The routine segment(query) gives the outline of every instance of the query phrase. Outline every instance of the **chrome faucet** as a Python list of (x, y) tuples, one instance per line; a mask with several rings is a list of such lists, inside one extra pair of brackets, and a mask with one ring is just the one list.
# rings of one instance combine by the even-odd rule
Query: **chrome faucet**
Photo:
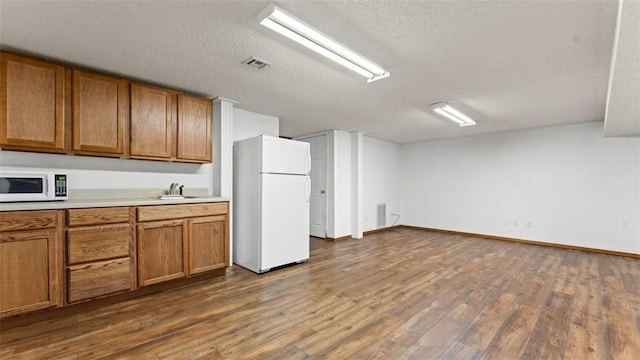
[(167, 195), (175, 196), (178, 195), (183, 195), (183, 191), (184, 185), (180, 185), (179, 183), (171, 183), (171, 184), (167, 193)]

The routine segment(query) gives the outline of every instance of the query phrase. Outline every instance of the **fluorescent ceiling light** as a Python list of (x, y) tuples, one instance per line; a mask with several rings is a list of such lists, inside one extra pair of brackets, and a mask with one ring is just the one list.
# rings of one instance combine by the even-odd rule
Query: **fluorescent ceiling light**
[(284, 11), (273, 4), (270, 4), (258, 15), (261, 20), (260, 24), (344, 66), (368, 78), (369, 82), (388, 77), (390, 74), (381, 67), (331, 38)]
[(430, 106), (433, 111), (455, 122), (460, 126), (469, 126), (476, 125), (475, 121), (446, 103), (442, 102), (441, 103), (437, 103)]

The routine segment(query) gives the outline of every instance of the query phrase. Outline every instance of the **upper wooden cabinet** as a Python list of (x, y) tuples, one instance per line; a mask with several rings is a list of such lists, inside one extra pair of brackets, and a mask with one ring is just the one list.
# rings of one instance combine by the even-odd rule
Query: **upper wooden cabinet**
[(63, 152), (65, 148), (65, 131), (64, 124), (65, 68), (61, 66), (2, 52), (0, 59), (1, 74), (0, 87), (0, 144), (4, 148), (20, 147), (41, 151)]
[(130, 152), (131, 158), (168, 159), (173, 157), (176, 109), (175, 102), (175, 92), (154, 87), (137, 84), (131, 84), (131, 121)]
[(137, 84), (131, 84), (131, 120), (130, 153), (131, 158), (169, 160), (187, 162), (207, 163), (212, 161), (212, 102), (208, 99), (182, 94), (159, 88)]
[(25, 151), (68, 153), (99, 156), (199, 163), (208, 163), (212, 161), (212, 101), (166, 89), (135, 83), (130, 84), (128, 80), (46, 62), (1, 51), (0, 112), (0, 148)]
[(178, 117), (177, 140), (177, 158), (183, 160), (191, 160), (199, 162), (212, 162), (212, 102), (207, 99), (180, 94), (178, 96)]
[(125, 156), (126, 152), (125, 145), (127, 137), (128, 113), (129, 101), (128, 84), (127, 80), (75, 70), (73, 74), (73, 151), (81, 153), (92, 153), (107, 156)]

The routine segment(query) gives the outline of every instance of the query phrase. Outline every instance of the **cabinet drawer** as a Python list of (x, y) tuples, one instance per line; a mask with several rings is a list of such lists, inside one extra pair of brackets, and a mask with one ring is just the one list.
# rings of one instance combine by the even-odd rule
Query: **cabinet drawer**
[(68, 251), (68, 261), (69, 265), (85, 262), (129, 256), (130, 247), (132, 236), (132, 231), (128, 224), (120, 225), (108, 225), (96, 227), (70, 228), (67, 233), (68, 239), (67, 247)]
[(228, 202), (220, 202), (218, 203), (207, 203), (195, 204), (173, 205), (152, 206), (138, 207), (138, 222), (161, 220), (165, 220), (181, 218), (196, 217), (218, 215), (224, 215), (228, 213)]
[(50, 228), (55, 228), (57, 225), (57, 210), (44, 210), (42, 211), (27, 211), (5, 212), (0, 212), (0, 231), (30, 230)]
[(68, 210), (68, 226), (78, 226), (99, 224), (120, 223), (129, 222), (129, 207), (112, 207), (110, 208), (98, 208), (76, 209), (72, 209)]
[(73, 302), (97, 297), (113, 293), (131, 289), (130, 264), (130, 258), (118, 259), (68, 267), (68, 302)]

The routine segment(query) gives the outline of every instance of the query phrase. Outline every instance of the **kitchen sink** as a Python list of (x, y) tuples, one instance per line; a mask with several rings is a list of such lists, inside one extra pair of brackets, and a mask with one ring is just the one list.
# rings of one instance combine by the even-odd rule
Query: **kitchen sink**
[(162, 200), (171, 200), (190, 199), (196, 199), (201, 197), (193, 196), (173, 195), (161, 195), (157, 197), (157, 199)]

